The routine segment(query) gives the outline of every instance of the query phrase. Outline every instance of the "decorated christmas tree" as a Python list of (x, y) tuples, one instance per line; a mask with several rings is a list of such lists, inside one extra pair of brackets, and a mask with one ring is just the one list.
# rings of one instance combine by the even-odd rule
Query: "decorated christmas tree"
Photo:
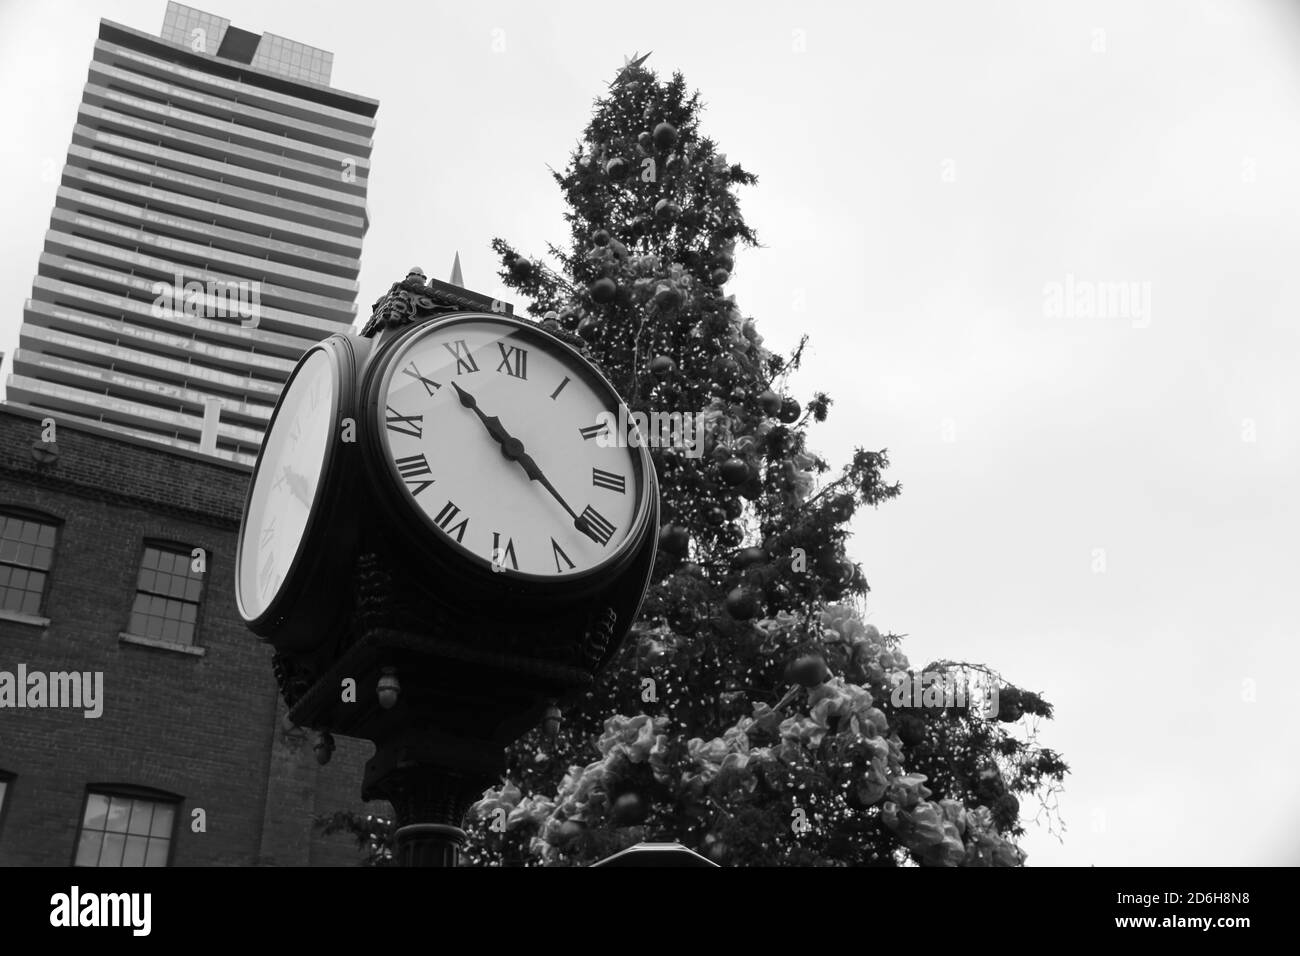
[[(547, 259), (526, 257), (498, 238), (504, 281), (529, 301), (528, 312), (554, 333), (587, 351), (635, 413), (688, 414), (704, 426), (694, 447), (652, 446), (661, 492), (661, 546), (650, 594), (619, 655), (587, 696), (516, 743), (508, 753), (507, 778), (470, 810), (466, 862), (472, 865), (584, 865), (643, 840), (677, 840), (723, 865), (1015, 865), (1022, 864), (1020, 795), (1037, 798), (1053, 824), (1053, 801), (1067, 768), (1056, 754), (1036, 744), (1037, 718), (1051, 718), (1051, 705), (984, 666), (947, 661), (912, 668), (896, 637), (863, 620), (867, 579), (845, 553), (848, 523), (859, 508), (885, 503), (901, 490), (882, 476), (889, 464), (885, 451), (859, 450), (837, 471), (807, 446), (812, 424), (826, 420), (832, 400), (821, 392), (799, 399), (786, 390), (803, 354), (802, 341), (785, 355), (772, 351), (727, 288), (741, 250), (758, 242), (742, 216), (736, 191), (757, 177), (725, 157), (700, 128), (700, 102), (679, 73), (664, 83), (640, 59), (628, 61), (602, 98), (563, 172), (553, 174), (568, 204), (569, 244), (550, 247)], [(344, 823), (381, 855), (383, 832), (369, 819)]]
[[(569, 245), (549, 248), (549, 261), (526, 257), (497, 239), (506, 283), (524, 295), (546, 327), (579, 337), (635, 413), (702, 411), (703, 455), (655, 446), (665, 524), (653, 588), (619, 658), (580, 705), (521, 740), (509, 754), (508, 778), (470, 811), (471, 863), (587, 864), (643, 839), (677, 840), (727, 865), (928, 864), (1006, 865), (1022, 863), (1019, 794), (1049, 802), (1067, 769), (1057, 755), (1035, 744), (1034, 717), (1050, 718), (1050, 704), (982, 667), (943, 661), (912, 670), (896, 639), (862, 620), (867, 580), (845, 553), (848, 522), (859, 507), (880, 505), (901, 490), (884, 479), (886, 452), (859, 450), (838, 474), (806, 446), (810, 424), (826, 419), (832, 400), (819, 392), (801, 403), (784, 387), (800, 362), (802, 343), (787, 357), (772, 351), (727, 289), (740, 250), (757, 242), (741, 213), (736, 191), (757, 177), (726, 158), (700, 128), (700, 102), (679, 73), (662, 83), (641, 59), (628, 62), (599, 101), (567, 168), (554, 176), (568, 204)], [(892, 701), (923, 670), (927, 689), (947, 687), (946, 699)], [(987, 714), (973, 702), (975, 684), (996, 694), (997, 713)], [(953, 705), (965, 688), (973, 688), (965, 707)]]

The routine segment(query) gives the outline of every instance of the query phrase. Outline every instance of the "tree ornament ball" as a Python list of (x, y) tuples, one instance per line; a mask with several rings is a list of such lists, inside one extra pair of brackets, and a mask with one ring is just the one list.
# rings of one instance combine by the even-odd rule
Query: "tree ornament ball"
[(720, 473), (724, 482), (733, 487), (741, 485), (748, 480), (750, 473), (748, 463), (742, 459), (733, 457), (723, 462), (720, 468)]
[(1018, 721), (1023, 715), (1024, 711), (1019, 692), (1016, 688), (1005, 687), (999, 689), (999, 704), (998, 721), (1011, 723)]
[(671, 525), (661, 531), (660, 540), (660, 548), (667, 553), (678, 556), (684, 556), (687, 552), (689, 545), (689, 533), (686, 528), (678, 525)]
[(853, 515), (855, 508), (855, 501), (852, 495), (846, 494), (838, 496), (832, 500), (830, 512), (832, 517), (839, 522), (843, 522), (849, 520)]
[(875, 625), (871, 624), (867, 624), (864, 628), (864, 637), (870, 642), (876, 644), (881, 643), (881, 633)]
[(757, 399), (760, 406), (767, 415), (774, 416), (778, 414), (782, 406), (782, 398), (778, 393), (771, 389), (767, 389), (759, 394)]
[(727, 519), (725, 510), (719, 506), (712, 506), (705, 513), (705, 518), (708, 523), (716, 527), (724, 524)]
[(914, 715), (904, 715), (897, 728), (900, 740), (909, 747), (915, 747), (924, 741), (926, 734), (926, 726), (924, 720)]
[(743, 512), (743, 507), (740, 501), (735, 498), (728, 498), (723, 505), (724, 511), (728, 520), (734, 520), (739, 518)]
[(583, 318), (579, 323), (576, 329), (578, 335), (587, 340), (593, 339), (597, 333), (599, 326), (599, 322), (596, 317), (590, 315)]
[(737, 620), (750, 620), (758, 614), (758, 603), (755, 597), (747, 588), (737, 587), (728, 593), (725, 603), (725, 608), (730, 616)]
[(790, 666), (788, 674), (791, 681), (808, 688), (819, 686), (829, 678), (829, 672), (825, 660), (819, 655), (812, 654), (799, 657)]
[(713, 271), (711, 278), (714, 285), (721, 286), (729, 282), (730, 274), (729, 270), (718, 268)]
[(791, 397), (787, 397), (782, 400), (778, 416), (781, 422), (788, 424), (793, 423), (798, 420), (802, 410), (799, 402)]
[(658, 355), (650, 363), (650, 370), (656, 377), (663, 378), (671, 374), (676, 369), (676, 364), (671, 357), (664, 355)]
[(614, 802), (611, 809), (613, 820), (618, 826), (635, 826), (641, 824), (648, 815), (648, 807), (644, 799), (637, 793), (629, 792), (621, 795)]
[(608, 277), (604, 277), (593, 282), (589, 288), (589, 292), (593, 300), (598, 303), (607, 303), (613, 300), (617, 290), (616, 283)]
[(762, 547), (752, 546), (738, 551), (735, 557), (735, 566), (739, 569), (743, 569), (766, 562), (767, 558), (767, 554)]
[(718, 361), (715, 367), (715, 371), (719, 378), (731, 378), (740, 372), (740, 366), (737, 360), (731, 355), (726, 355)]
[(637, 138), (638, 144), (645, 152), (649, 153), (652, 149), (654, 145), (652, 134), (647, 131), (640, 132)]
[(567, 845), (573, 842), (583, 834), (585, 828), (583, 824), (575, 820), (567, 820), (559, 827), (557, 835), (561, 845)]
[(752, 342), (759, 340), (759, 335), (755, 321), (752, 319), (748, 319), (743, 323), (742, 330), (743, 337)]
[(834, 572), (834, 577), (837, 584), (848, 584), (852, 581), (857, 570), (856, 564), (846, 557), (839, 560)]
[(654, 216), (661, 221), (670, 221), (676, 218), (680, 212), (680, 208), (677, 204), (666, 198), (658, 200), (654, 207)]
[(526, 279), (532, 272), (532, 263), (524, 258), (520, 257), (513, 260), (509, 266), (509, 270), (516, 279)]
[(593, 233), (591, 238), (595, 245), (601, 247), (605, 246), (610, 240), (610, 233), (604, 229), (596, 229)]
[(1003, 794), (999, 799), (999, 808), (1012, 819), (1018, 816), (1020, 807), (1018, 798), (1013, 794), (1009, 792)]
[(666, 283), (659, 286), (655, 292), (654, 301), (661, 310), (670, 310), (678, 308), (682, 304), (683, 298), (681, 291), (676, 287)]
[(620, 157), (614, 157), (607, 162), (605, 168), (605, 172), (608, 177), (612, 179), (619, 180), (623, 179), (628, 173), (628, 165), (626, 161)]
[(654, 128), (653, 135), (654, 144), (661, 150), (667, 150), (673, 147), (677, 139), (677, 129), (671, 124), (666, 121), (660, 123)]
[(720, 268), (729, 271), (734, 268), (734, 257), (728, 253), (724, 252), (720, 252), (713, 257), (713, 263), (716, 268)]

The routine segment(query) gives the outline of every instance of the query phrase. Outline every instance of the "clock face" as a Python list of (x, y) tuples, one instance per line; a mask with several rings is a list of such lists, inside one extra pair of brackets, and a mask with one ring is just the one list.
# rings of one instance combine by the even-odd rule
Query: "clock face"
[(329, 352), (318, 348), (309, 352), (287, 384), (265, 438), (251, 489), (240, 540), (237, 579), (237, 601), (243, 618), (250, 621), (263, 615), (279, 595), (299, 553), (318, 492), (333, 427), (335, 375)]
[(628, 552), (644, 515), (647, 496), (646, 457), (640, 449), (615, 441), (619, 397), (582, 359), (547, 335), (529, 327), (484, 316), (439, 322), (399, 343), (380, 384), (376, 412), (383, 424), (381, 446), (393, 479), (422, 516), (429, 530), (458, 552), (484, 560), (501, 575), (559, 581), (585, 576)]

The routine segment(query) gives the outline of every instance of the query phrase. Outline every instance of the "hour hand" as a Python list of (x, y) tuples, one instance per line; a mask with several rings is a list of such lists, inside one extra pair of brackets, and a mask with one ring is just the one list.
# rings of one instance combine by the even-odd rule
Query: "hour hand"
[(463, 406), (472, 410), (484, 424), (490, 436), (496, 441), (504, 446), (505, 442), (511, 438), (497, 416), (488, 416), (480, 409), (474, 396), (461, 388), (458, 384), (453, 381), (452, 386), (456, 391), (460, 401)]

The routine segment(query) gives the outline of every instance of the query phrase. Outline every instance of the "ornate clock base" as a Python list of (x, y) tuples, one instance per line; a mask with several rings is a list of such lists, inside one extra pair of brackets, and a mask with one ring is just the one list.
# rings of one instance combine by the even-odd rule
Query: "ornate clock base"
[(366, 764), (362, 787), (362, 800), (386, 799), (393, 806), (396, 825), (394, 862), (400, 866), (456, 866), (458, 850), (466, 843), (467, 835), (460, 825), (469, 806), (497, 779), (504, 767), (504, 754), (500, 742), (458, 739), (431, 728), (409, 728), (377, 744), (376, 754)]
[(460, 825), (468, 808), (492, 781), (494, 776), (460, 773), (432, 763), (412, 762), (405, 746), (394, 745), (381, 748), (367, 766), (362, 799), (386, 799), (393, 805), (396, 821), (394, 863), (399, 866), (418, 867), (448, 867), (457, 865), (458, 852), (465, 844), (467, 835)]

